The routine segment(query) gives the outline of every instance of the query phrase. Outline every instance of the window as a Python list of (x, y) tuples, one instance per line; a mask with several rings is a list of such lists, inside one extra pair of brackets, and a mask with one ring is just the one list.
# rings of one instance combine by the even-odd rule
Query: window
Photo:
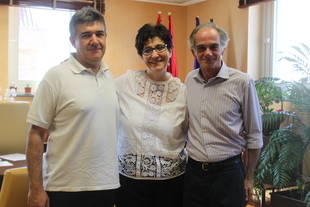
[(297, 72), (293, 70), (290, 64), (286, 61), (280, 61), (280, 59), (283, 55), (283, 52), (287, 53), (292, 51), (292, 47), (303, 43), (310, 47), (310, 29), (309, 24), (310, 14), (309, 10), (310, 6), (310, 0), (277, 0), (275, 5), (276, 23), (274, 29), (275, 33), (275, 38), (273, 55), (274, 59), (273, 76), (281, 78), (281, 79), (290, 81), (293, 80), (299, 80), (303, 74)]
[(9, 81), (16, 84), (19, 92), (23, 93), (23, 89), (26, 85), (30, 84), (35, 87), (40, 81), (46, 72), (52, 67), (60, 63), (69, 57), (70, 53), (74, 51), (69, 40), (69, 22), (74, 12), (67, 10), (58, 10), (34, 8), (10, 7), (9, 12)]

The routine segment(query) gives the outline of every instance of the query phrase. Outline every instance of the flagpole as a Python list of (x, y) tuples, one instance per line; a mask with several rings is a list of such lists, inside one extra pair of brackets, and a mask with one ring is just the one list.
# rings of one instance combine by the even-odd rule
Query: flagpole
[(171, 18), (172, 13), (170, 12), (168, 12), (169, 28), (170, 32), (173, 45), (170, 61), (170, 64), (167, 70), (169, 72), (173, 75), (171, 76), (178, 77), (178, 74), (176, 62), (176, 54), (174, 38), (174, 32), (172, 22), (172, 16)]

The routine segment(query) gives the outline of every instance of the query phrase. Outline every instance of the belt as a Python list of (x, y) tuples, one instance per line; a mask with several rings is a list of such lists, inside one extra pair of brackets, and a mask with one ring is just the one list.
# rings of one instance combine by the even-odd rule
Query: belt
[(237, 164), (241, 162), (241, 154), (234, 156), (225, 160), (217, 162), (203, 162), (197, 161), (189, 157), (188, 158), (188, 165), (192, 166), (192, 167), (200, 169), (204, 171), (212, 170), (216, 170), (220, 169), (224, 167), (231, 166), (235, 164)]

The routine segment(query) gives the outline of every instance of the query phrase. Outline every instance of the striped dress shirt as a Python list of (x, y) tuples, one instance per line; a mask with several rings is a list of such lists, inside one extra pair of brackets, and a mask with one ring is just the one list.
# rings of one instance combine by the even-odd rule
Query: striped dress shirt
[(247, 74), (227, 66), (223, 63), (218, 75), (208, 80), (204, 80), (199, 69), (193, 71), (188, 74), (186, 79), (187, 95), (187, 100), (189, 116), (189, 124), (187, 150), (190, 157), (198, 161), (209, 162), (214, 162), (221, 161), (239, 154), (247, 149), (256, 149), (261, 148), (263, 144), (262, 137), (262, 124), (259, 103), (255, 87), (254, 82)]

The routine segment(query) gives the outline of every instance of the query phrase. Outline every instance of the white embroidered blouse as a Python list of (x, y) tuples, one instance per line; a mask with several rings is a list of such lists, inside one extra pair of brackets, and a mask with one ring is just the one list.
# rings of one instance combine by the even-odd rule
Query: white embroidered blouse
[(119, 163), (119, 172), (125, 176), (137, 179), (169, 179), (183, 174), (185, 170), (186, 159), (185, 144), (187, 127), (186, 110), (185, 85), (177, 78), (172, 77), (167, 81), (154, 81), (149, 78), (144, 71), (130, 71), (116, 79), (116, 83), (118, 91), (121, 113), (120, 131), (118, 137)]

